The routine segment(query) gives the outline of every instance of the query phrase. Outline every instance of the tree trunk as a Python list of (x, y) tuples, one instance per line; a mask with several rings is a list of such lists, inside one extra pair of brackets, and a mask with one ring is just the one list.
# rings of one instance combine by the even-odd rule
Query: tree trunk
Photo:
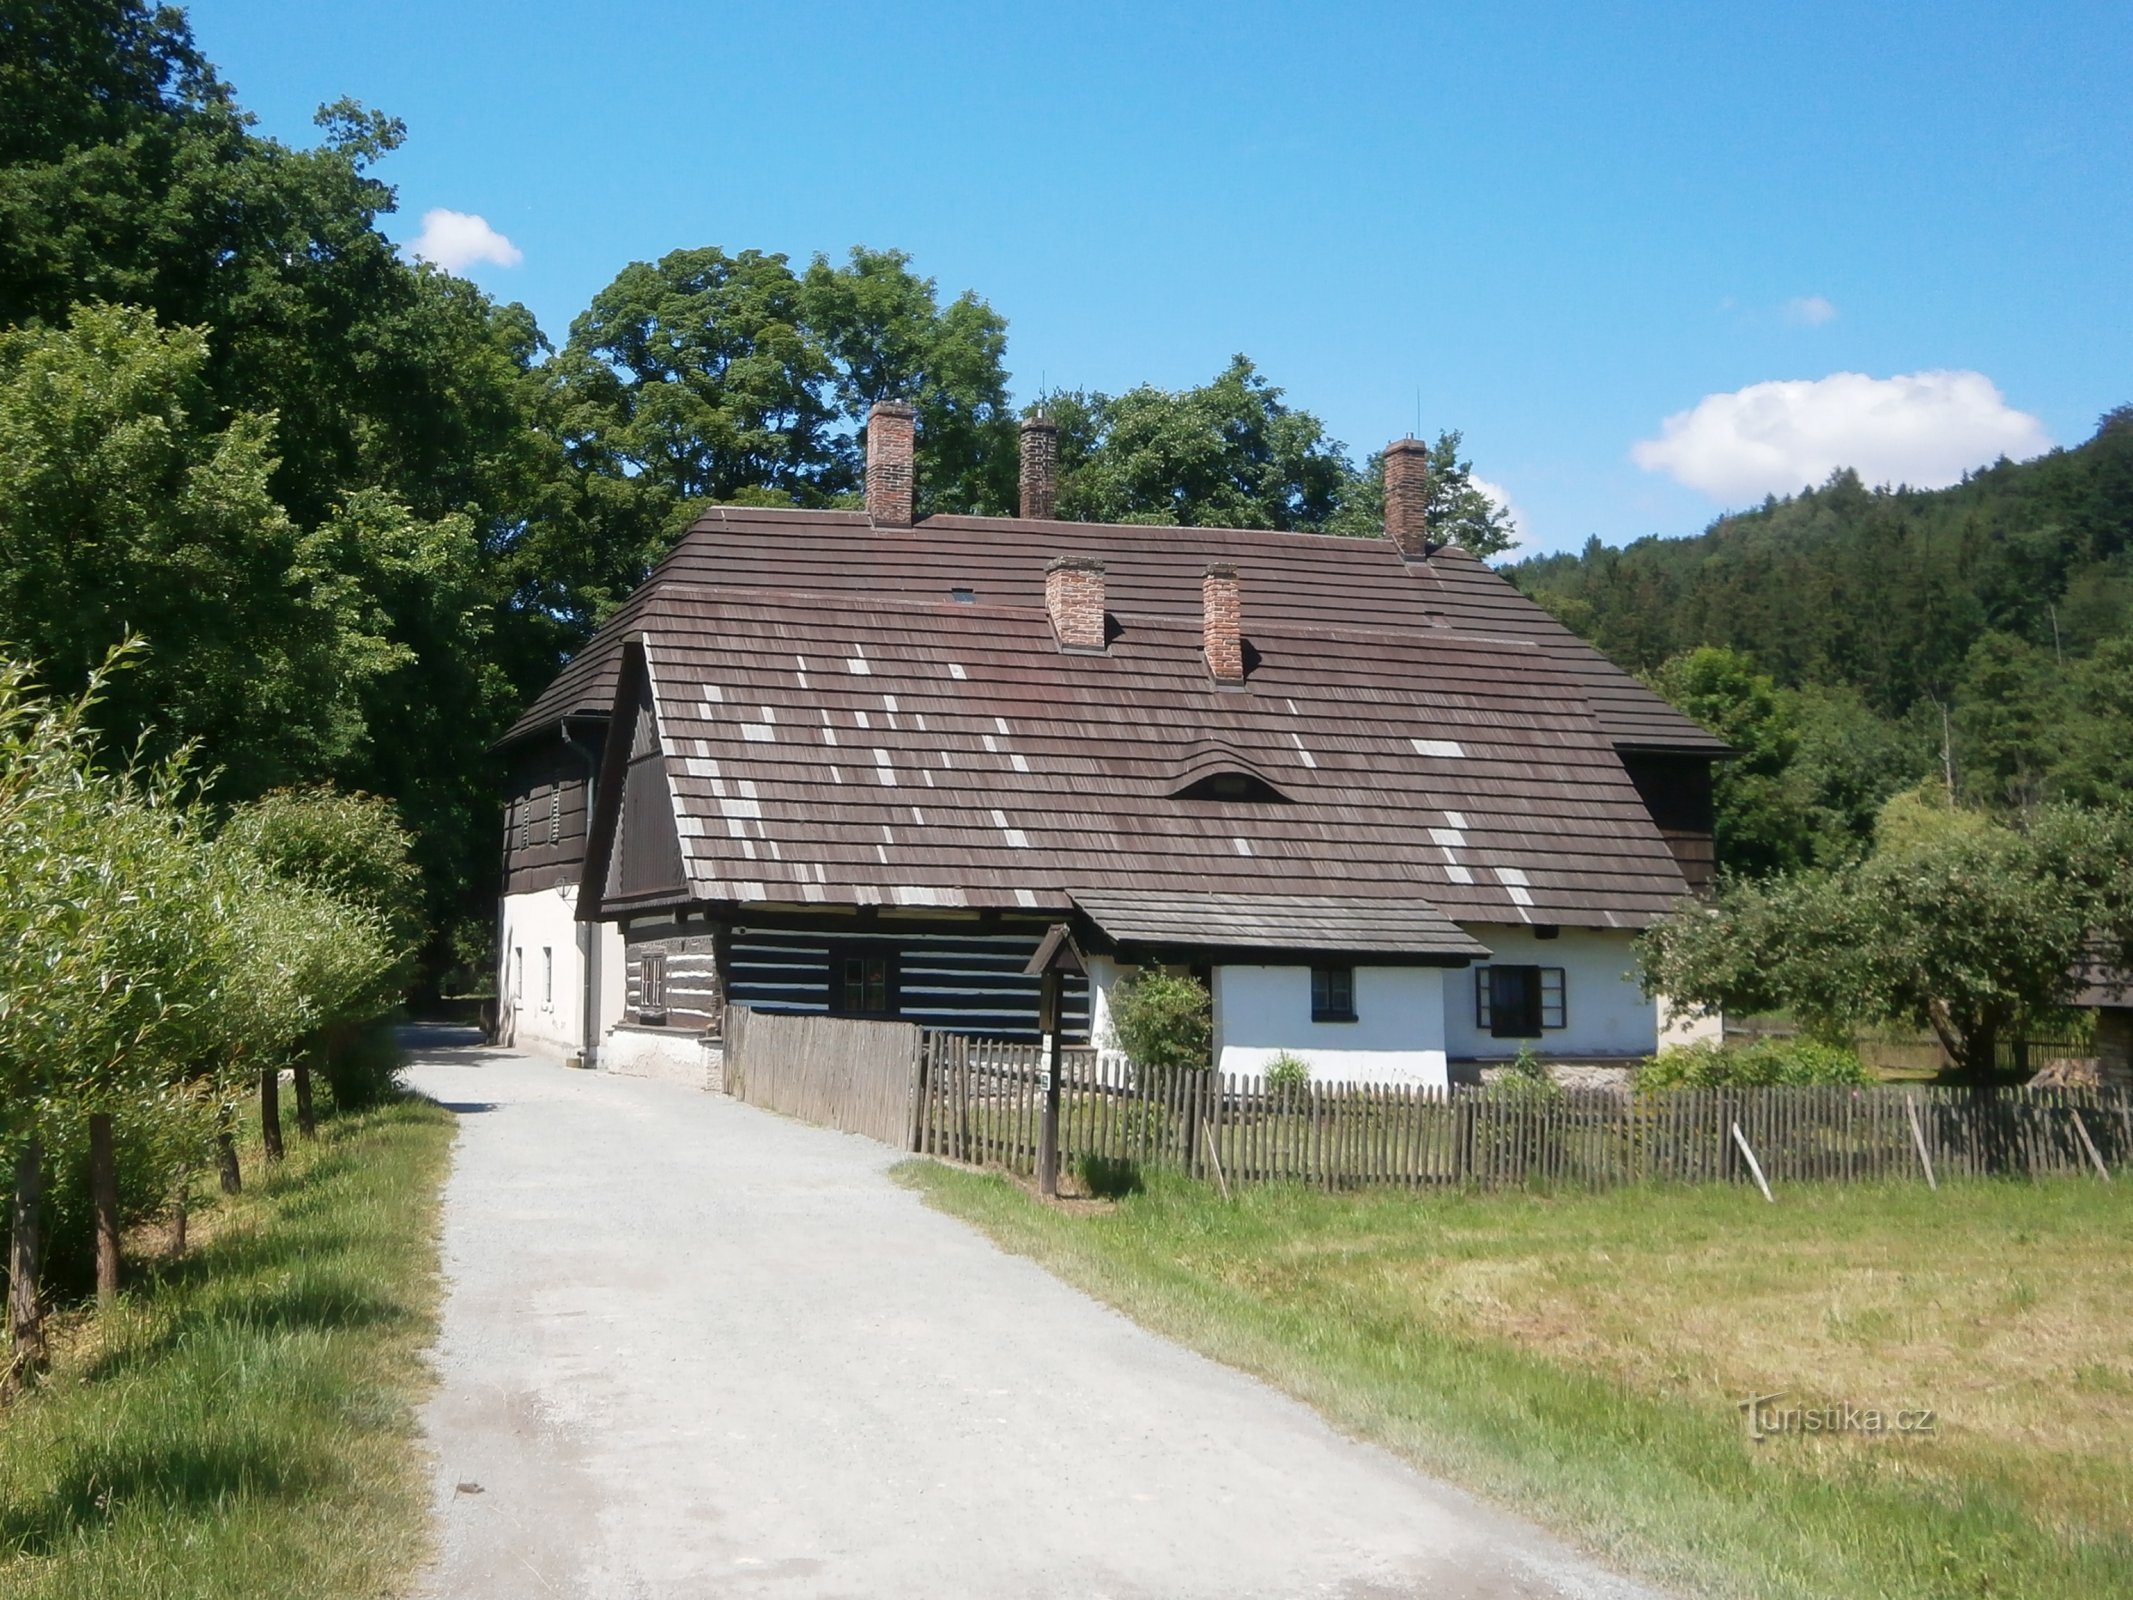
[(1974, 1087), (1990, 1086), (1997, 1077), (1996, 1051), (1998, 1028), (1990, 1023), (1979, 1023), (1964, 1034), (1962, 1041), (1963, 1052), (1959, 1064), (1965, 1082)]
[(299, 1133), (303, 1139), (316, 1139), (316, 1126), (309, 1059), (308, 1053), (297, 1059), (293, 1071)]
[(47, 1362), (38, 1283), (41, 1263), (42, 1139), (31, 1137), (16, 1163), (11, 1225), (9, 1266), (10, 1280), (7, 1319), (14, 1366), (20, 1371), (40, 1371)]
[(279, 1069), (263, 1068), (259, 1076), (259, 1090), (264, 1156), (270, 1163), (282, 1160), (285, 1154), (279, 1105)]
[(108, 1113), (91, 1113), (89, 1118), (91, 1191), (94, 1225), (97, 1297), (100, 1308), (107, 1309), (115, 1303), (119, 1286), (120, 1246), (116, 1163), (112, 1116)]
[(174, 1191), (172, 1212), (168, 1236), (168, 1254), (174, 1258), (183, 1257), (188, 1246), (188, 1226), (189, 1192), (192, 1173), (189, 1166), (181, 1170)]
[(238, 1195), (242, 1189), (241, 1169), (233, 1131), (227, 1124), (230, 1113), (224, 1112), (224, 1124), (217, 1133), (217, 1156), (221, 1191), (227, 1195)]

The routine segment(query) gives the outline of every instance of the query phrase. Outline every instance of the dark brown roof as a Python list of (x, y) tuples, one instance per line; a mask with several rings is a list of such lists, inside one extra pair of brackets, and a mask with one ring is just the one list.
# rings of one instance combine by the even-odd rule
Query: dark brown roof
[(612, 695), (618, 642), (632, 631), (659, 586), (674, 583), (786, 594), (861, 594), (945, 601), (954, 589), (970, 590), (979, 606), (1042, 607), (1045, 566), (1056, 555), (1096, 556), (1105, 562), (1107, 609), (1116, 616), (1200, 618), (1203, 568), (1213, 559), (1234, 563), (1242, 580), (1246, 638), (1254, 642), (1267, 629), (1330, 627), (1410, 632), (1442, 628), (1527, 642), (1539, 648), (1587, 701), (1601, 731), (1620, 748), (1657, 748), (1723, 755), (1725, 745), (1585, 643), (1480, 561), (1453, 548), (1407, 563), (1388, 540), (1248, 530), (1145, 527), (977, 517), (933, 517), (907, 529), (876, 528), (864, 513), (715, 507), (695, 524), (647, 583), (526, 711), (506, 740), (542, 731), (566, 716), (602, 716)]
[[(1206, 675), (1199, 619), (1126, 610), (1106, 654), (1060, 652), (1041, 606), (804, 593), (776, 597), (669, 582), (638, 616), (693, 898), (718, 901), (1067, 909), (1074, 895), (1244, 893), (1420, 902), (1460, 921), (1640, 927), (1686, 892), (1680, 872), (1578, 688), (1553, 656), (1529, 642), (1423, 626), (1392, 633), (1286, 619), (1245, 591), (1245, 619), (1258, 656), (1244, 691), (1217, 688)], [(1241, 801), (1175, 799), (1181, 765), (1212, 742), (1236, 749), (1287, 798)]]
[(2077, 974), (2080, 986), (2070, 1003), (2082, 1008), (2133, 1009), (2133, 971), (2115, 964), (2107, 952), (2097, 952), (2085, 958)]
[(1081, 890), (1074, 893), (1076, 903), (1114, 942), (1152, 946), (1206, 946), (1240, 950), (1319, 951), (1486, 958), (1490, 952), (1427, 902), (1416, 900), (1344, 898), (1320, 895), (1246, 895), (1197, 892), (1152, 893)]

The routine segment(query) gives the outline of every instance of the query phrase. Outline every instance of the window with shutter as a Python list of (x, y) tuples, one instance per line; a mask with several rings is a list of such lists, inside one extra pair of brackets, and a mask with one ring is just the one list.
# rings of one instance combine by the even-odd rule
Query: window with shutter
[(1536, 1038), (1545, 1030), (1560, 1030), (1567, 1025), (1566, 972), (1564, 968), (1517, 965), (1491, 965), (1476, 968), (1476, 1026), (1497, 1038)]

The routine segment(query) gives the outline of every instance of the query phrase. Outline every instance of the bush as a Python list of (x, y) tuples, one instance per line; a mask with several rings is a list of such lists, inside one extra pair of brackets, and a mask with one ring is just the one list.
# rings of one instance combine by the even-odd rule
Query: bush
[(1285, 1050), (1276, 1055), (1264, 1068), (1265, 1089), (1274, 1096), (1285, 1099), (1300, 1096), (1310, 1083), (1310, 1070), (1308, 1062), (1303, 1058)]
[(361, 1110), (378, 1104), (398, 1093), (397, 1077), (404, 1060), (395, 1038), (393, 1021), (389, 1018), (373, 1021), (341, 1038), (329, 1041), (318, 1066), (335, 1108), (346, 1111)]
[(1679, 1088), (1756, 1087), (1795, 1085), (1854, 1085), (1868, 1082), (1866, 1070), (1854, 1052), (1806, 1040), (1772, 1038), (1730, 1048), (1707, 1042), (1670, 1048), (1644, 1062), (1635, 1076), (1639, 1091), (1656, 1091)]
[(1144, 970), (1128, 980), (1115, 992), (1112, 1009), (1114, 1031), (1127, 1055), (1139, 1066), (1156, 1073), (1179, 1069), (1205, 1069), (1212, 1063), (1211, 993), (1193, 977)]
[(1127, 1159), (1086, 1154), (1077, 1161), (1076, 1170), (1083, 1188), (1091, 1197), (1113, 1199), (1143, 1192), (1144, 1184), (1138, 1163)]
[[(112, 1105), (120, 1226), (126, 1230), (168, 1216), (181, 1174), (208, 1170), (215, 1108), (202, 1098), (172, 1093)], [(42, 1281), (49, 1296), (62, 1301), (87, 1291), (94, 1285), (94, 1246), (87, 1116), (57, 1115), (45, 1122)], [(10, 1173), (17, 1150), (11, 1146), (3, 1154)], [(5, 1259), (0, 1255), (0, 1282), (5, 1278)]]

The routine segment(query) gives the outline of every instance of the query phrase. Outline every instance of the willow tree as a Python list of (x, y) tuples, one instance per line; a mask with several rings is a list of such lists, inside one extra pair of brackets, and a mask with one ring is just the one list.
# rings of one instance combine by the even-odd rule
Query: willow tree
[(221, 914), (198, 812), (185, 801), (183, 764), (112, 770), (101, 767), (89, 717), (116, 661), (107, 661), (81, 696), (59, 701), (33, 692), (25, 665), (0, 664), (0, 1131), (15, 1169), (9, 1257), (9, 1328), (17, 1365), (43, 1362), (41, 1287), (46, 1142), (87, 1120), (92, 1158), (99, 1288), (107, 1297), (116, 1287), (118, 1226), (112, 1114), (167, 1097), (212, 1010), (221, 969)]

